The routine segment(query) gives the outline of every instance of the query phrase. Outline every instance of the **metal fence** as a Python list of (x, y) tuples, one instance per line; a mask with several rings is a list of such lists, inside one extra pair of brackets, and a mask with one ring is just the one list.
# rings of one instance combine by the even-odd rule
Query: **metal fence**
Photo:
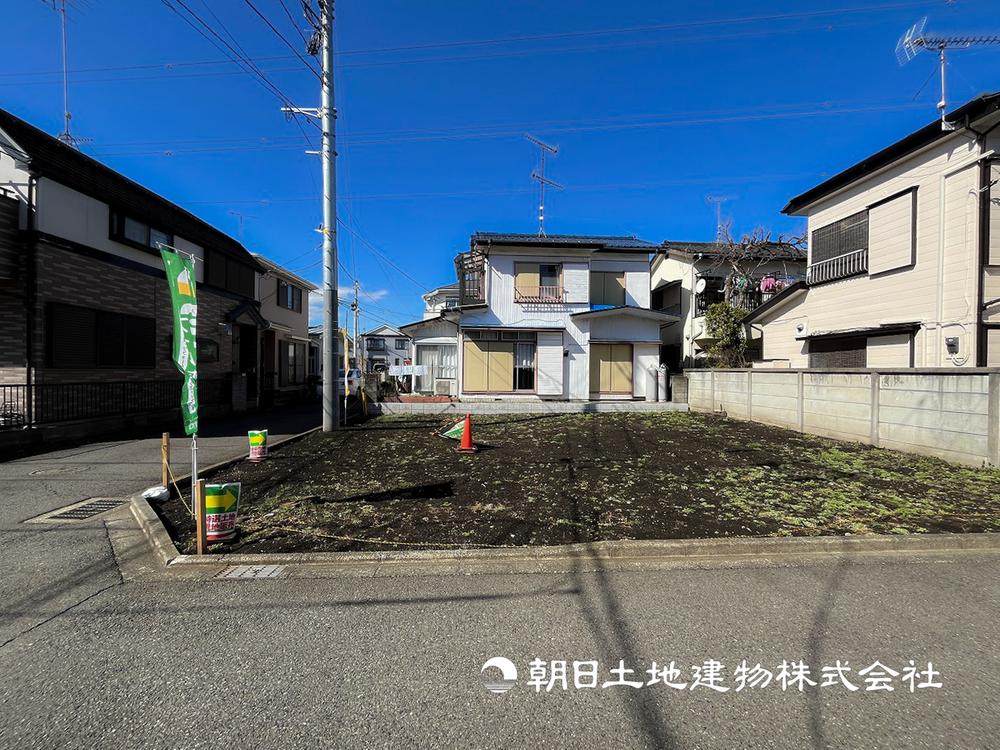
[[(0, 385), (0, 430), (10, 430), (69, 421), (133, 415), (179, 408), (182, 380), (153, 380), (149, 381), (114, 381), (90, 383), (45, 383)], [(221, 379), (199, 380), (199, 400), (202, 405), (223, 403), (227, 397), (226, 381)]]

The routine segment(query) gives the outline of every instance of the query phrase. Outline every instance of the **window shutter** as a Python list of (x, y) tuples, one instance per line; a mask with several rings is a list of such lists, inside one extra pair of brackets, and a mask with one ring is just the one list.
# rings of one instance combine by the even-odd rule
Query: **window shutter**
[(915, 225), (916, 191), (912, 190), (894, 198), (871, 207), (869, 211), (869, 273), (873, 274), (910, 266), (915, 260)]
[(97, 330), (96, 311), (74, 306), (55, 303), (48, 306), (48, 340), (50, 365), (55, 368), (94, 368), (97, 363)]
[(533, 296), (538, 294), (539, 280), (539, 265), (532, 263), (515, 263), (515, 291), (523, 295)]
[(625, 276), (624, 272), (612, 272), (610, 273), (605, 273), (606, 286), (605, 299), (605, 304), (620, 306), (625, 305)]

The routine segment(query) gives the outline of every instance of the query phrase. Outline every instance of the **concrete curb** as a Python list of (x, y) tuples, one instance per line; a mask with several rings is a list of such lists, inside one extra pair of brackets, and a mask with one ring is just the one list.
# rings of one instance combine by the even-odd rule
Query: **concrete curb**
[(812, 537), (658, 540), (624, 540), (537, 547), (513, 547), (506, 549), (476, 549), (352, 552), (248, 553), (212, 554), (201, 556), (180, 554), (158, 516), (141, 494), (132, 495), (132, 512), (164, 566), (239, 565), (326, 565), (358, 566), (391, 564), (419, 566), (428, 563), (451, 563), (471, 569), (483, 563), (516, 567), (525, 563), (562, 562), (586, 559), (594, 561), (650, 563), (667, 559), (700, 560), (794, 556), (825, 554), (990, 551), (1000, 552), (1000, 533), (938, 534), (920, 536)]
[[(193, 557), (197, 560), (204, 560), (208, 557), (202, 557), (181, 555), (158, 515), (140, 492), (130, 495), (130, 510), (150, 544), (164, 565), (170, 565), (179, 558)], [(200, 475), (205, 476), (233, 465), (249, 457), (249, 451), (200, 469)], [(320, 430), (320, 426), (276, 441), (268, 446), (269, 449), (289, 444)], [(191, 473), (176, 478), (176, 486), (190, 489)]]

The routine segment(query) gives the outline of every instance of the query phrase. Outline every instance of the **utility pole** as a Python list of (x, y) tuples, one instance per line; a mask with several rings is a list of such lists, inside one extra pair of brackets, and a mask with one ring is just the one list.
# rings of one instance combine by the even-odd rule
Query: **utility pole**
[(321, 109), (322, 143), (321, 150), (323, 185), (323, 246), (324, 268), (323, 281), (324, 303), (323, 361), (325, 375), (323, 382), (323, 431), (328, 432), (338, 429), (340, 421), (338, 391), (338, 384), (335, 349), (339, 340), (338, 307), (338, 271), (336, 237), (337, 225), (336, 213), (335, 132), (334, 66), (333, 44), (334, 0), (319, 0), (320, 10), (322, 45), (322, 90)]
[[(322, 426), (324, 433), (336, 430), (340, 427), (339, 384), (337, 359), (336, 354), (341, 336), (339, 324), (338, 269), (336, 238), (337, 226), (336, 212), (335, 129), (336, 114), (334, 97), (333, 44), (334, 0), (317, 0), (320, 8), (319, 24), (312, 42), (307, 45), (307, 52), (313, 55), (317, 53), (315, 42), (318, 35), (321, 61), (321, 108), (282, 107), (282, 111), (290, 115), (300, 114), (318, 118), (321, 122), (322, 140), (320, 153), (322, 164), (323, 192), (323, 225), (320, 231), (323, 236), (323, 339), (322, 362), (323, 377), (322, 390), (323, 418)], [(314, 21), (314, 12), (308, 9), (307, 17)]]
[(353, 312), (354, 322), (354, 327), (353, 346), (355, 354), (355, 366), (363, 372), (361, 361), (359, 346), (359, 317), (360, 311), (359, 302), (360, 284), (356, 279), (354, 282), (354, 297), (352, 301), (351, 308)]

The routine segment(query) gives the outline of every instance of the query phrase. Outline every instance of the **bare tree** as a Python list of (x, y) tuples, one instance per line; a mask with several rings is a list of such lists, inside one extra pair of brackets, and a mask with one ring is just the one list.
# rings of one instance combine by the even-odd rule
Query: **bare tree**
[(759, 227), (741, 237), (738, 241), (732, 238), (730, 221), (723, 226), (721, 250), (714, 258), (709, 268), (725, 278), (724, 300), (737, 307), (746, 308), (746, 294), (751, 284), (758, 283), (764, 274), (761, 269), (774, 262), (782, 263), (782, 275), (788, 276), (786, 262), (794, 260), (797, 252), (805, 248), (804, 238), (780, 235), (773, 239), (770, 231)]

